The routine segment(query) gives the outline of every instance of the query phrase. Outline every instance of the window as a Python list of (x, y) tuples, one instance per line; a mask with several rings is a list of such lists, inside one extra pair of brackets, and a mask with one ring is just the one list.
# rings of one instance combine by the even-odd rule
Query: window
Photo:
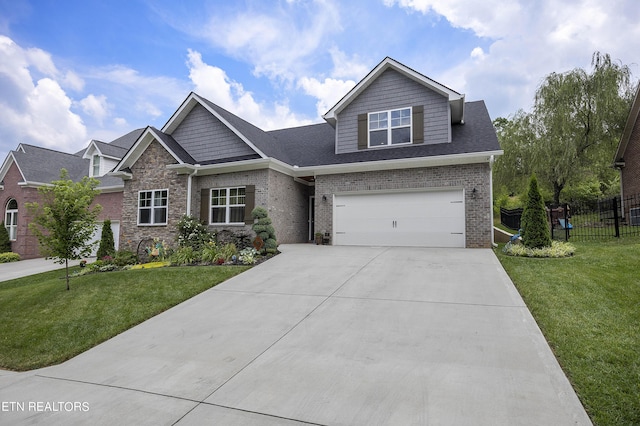
[(167, 225), (168, 199), (168, 190), (163, 190), (139, 191), (138, 212), (138, 225)]
[(394, 110), (371, 113), (368, 114), (368, 130), (369, 134), (368, 145), (370, 147), (384, 146), (411, 143), (412, 127), (412, 113), (411, 108), (403, 108)]
[(16, 241), (17, 237), (17, 229), (18, 209), (18, 205), (16, 199), (10, 199), (6, 206), (5, 221), (4, 219), (5, 226), (9, 235), (9, 239), (12, 241)]
[(236, 187), (234, 188), (227, 188), (211, 189), (210, 197), (211, 203), (210, 224), (244, 224), (246, 196), (246, 191), (245, 187)]
[(100, 175), (100, 156), (98, 155), (93, 155), (92, 160), (92, 172), (91, 176), (95, 177), (99, 177)]

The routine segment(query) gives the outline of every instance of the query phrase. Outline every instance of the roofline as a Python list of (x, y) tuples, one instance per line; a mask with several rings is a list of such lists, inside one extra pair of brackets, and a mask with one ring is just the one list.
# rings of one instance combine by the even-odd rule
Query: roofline
[(26, 181), (24, 174), (21, 169), (18, 163), (13, 154), (13, 151), (10, 151), (7, 156), (3, 162), (2, 166), (0, 168), (0, 181), (3, 181), (12, 163), (14, 163), (18, 169), (23, 181)]
[(465, 95), (458, 92), (424, 75), (389, 57), (386, 57), (345, 95), (326, 113), (322, 117), (331, 124), (335, 126), (336, 117), (352, 100), (360, 94), (379, 76), (388, 69), (393, 69), (401, 73), (419, 83), (430, 88), (448, 99), (452, 112), (452, 122), (461, 122), (464, 117), (464, 101)]
[[(137, 161), (153, 140), (145, 142), (145, 138), (150, 135), (156, 142), (160, 143), (165, 150), (180, 164), (184, 164), (181, 158), (172, 151), (162, 140), (151, 126), (147, 126), (122, 159), (118, 163), (114, 169), (119, 169), (125, 167), (129, 167)], [(141, 150), (137, 149), (144, 143), (147, 145)]]
[(268, 158), (267, 155), (251, 142), (245, 135), (232, 125), (217, 112), (206, 103), (201, 96), (194, 92), (190, 92), (190, 93), (181, 105), (162, 128), (161, 131), (168, 134), (171, 134), (188, 113), (183, 116), (183, 112), (187, 109), (190, 111), (195, 106), (192, 102), (196, 102), (202, 106), (219, 120), (244, 142), (262, 158)]
[[(265, 169), (272, 169), (291, 176), (295, 178), (311, 176), (384, 170), (416, 168), (468, 164), (489, 163), (492, 157), (504, 154), (502, 150), (491, 151), (423, 157), (338, 164), (299, 167), (290, 165), (274, 158), (258, 159), (208, 165), (175, 164), (166, 166), (169, 170), (174, 170), (180, 174), (189, 174), (196, 176), (243, 171)], [(116, 175), (114, 172), (109, 174)]]
[(627, 147), (634, 127), (640, 114), (640, 84), (639, 82), (636, 92), (621, 138), (616, 151), (613, 163), (614, 163), (614, 167), (620, 167), (615, 164), (620, 163), (624, 164), (623, 159)]

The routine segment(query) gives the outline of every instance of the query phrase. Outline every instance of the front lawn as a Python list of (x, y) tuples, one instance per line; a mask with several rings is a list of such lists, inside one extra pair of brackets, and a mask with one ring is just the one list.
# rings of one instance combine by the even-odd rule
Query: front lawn
[(572, 243), (576, 248), (575, 257), (559, 259), (542, 259), (511, 257), (503, 254), (501, 248), (496, 250), (496, 254), (527, 304), (595, 425), (640, 425), (640, 269), (638, 261), (640, 257), (640, 239), (631, 238), (616, 241), (585, 243)]
[(72, 278), (70, 291), (65, 291), (64, 270), (54, 271), (0, 283), (0, 368), (23, 371), (60, 363), (201, 292), (214, 286), (248, 269), (246, 266), (201, 266), (135, 270), (93, 274)]

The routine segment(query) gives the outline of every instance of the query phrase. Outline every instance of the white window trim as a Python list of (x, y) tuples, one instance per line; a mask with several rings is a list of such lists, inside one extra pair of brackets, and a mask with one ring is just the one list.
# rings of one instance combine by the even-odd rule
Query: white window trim
[[(168, 222), (169, 208), (169, 188), (164, 188), (162, 189), (158, 189), (142, 190), (138, 191), (137, 206), (137, 226), (166, 226)], [(154, 222), (154, 211), (156, 207), (154, 205), (155, 197), (155, 193), (160, 191), (166, 191), (167, 197), (167, 205), (161, 207), (166, 208), (166, 214), (164, 222)], [(150, 208), (151, 210), (150, 215), (151, 223), (140, 223), (140, 194), (144, 192), (152, 192), (151, 204)]]
[[(413, 107), (403, 107), (401, 108), (393, 108), (395, 109), (377, 111), (368, 113), (367, 118), (367, 144), (368, 148), (382, 148), (392, 146), (403, 146), (413, 144)], [(387, 133), (387, 145), (379, 145), (371, 146), (371, 131), (381, 131), (382, 129), (373, 130), (369, 128), (371, 120), (371, 115), (385, 113), (387, 114), (387, 120), (388, 124), (386, 129)], [(395, 126), (394, 128), (391, 124), (391, 113), (397, 111), (405, 110), (409, 109), (409, 125)], [(410, 137), (409, 142), (392, 144), (392, 129), (405, 128), (409, 127)]]
[[(95, 154), (91, 156), (91, 172), (90, 176), (93, 177), (101, 177), (102, 159), (98, 154)], [(96, 167), (95, 161), (96, 157), (99, 159), (98, 164), (98, 174), (95, 173), (95, 165)]]
[[(209, 216), (208, 225), (245, 225), (245, 221), (237, 222), (229, 222), (230, 216), (230, 207), (238, 207), (243, 206), (246, 210), (246, 186), (233, 186), (229, 187), (225, 187), (211, 188), (209, 191)], [(212, 194), (214, 190), (226, 190), (226, 196), (225, 215), (225, 222), (213, 222), (213, 209), (214, 207), (211, 202), (212, 200)], [(230, 204), (230, 193), (232, 189), (239, 189), (241, 188), (245, 189), (245, 204)]]
[[(17, 241), (17, 229), (18, 213), (18, 209), (9, 209), (8, 206), (10, 202), (15, 200), (17, 204), (17, 200), (10, 198), (5, 206), (5, 212), (4, 223), (8, 233), (10, 241)], [(9, 223), (8, 219), (10, 214), (15, 217), (16, 224), (7, 224)], [(11, 237), (13, 233), (13, 238)]]

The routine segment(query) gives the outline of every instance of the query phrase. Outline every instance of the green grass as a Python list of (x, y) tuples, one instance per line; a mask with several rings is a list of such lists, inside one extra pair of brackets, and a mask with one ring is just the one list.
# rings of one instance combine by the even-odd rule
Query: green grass
[(499, 248), (496, 254), (527, 304), (595, 425), (639, 425), (640, 419), (640, 238), (630, 238), (618, 241), (583, 243), (573, 243), (576, 248), (575, 257), (560, 259), (540, 259), (505, 256)]
[(21, 371), (57, 364), (66, 360), (225, 280), (246, 270), (245, 266), (226, 266), (204, 267), (183, 267), (122, 271), (87, 275), (71, 279), (71, 291), (65, 291), (64, 271), (54, 271), (0, 283), (0, 368)]

